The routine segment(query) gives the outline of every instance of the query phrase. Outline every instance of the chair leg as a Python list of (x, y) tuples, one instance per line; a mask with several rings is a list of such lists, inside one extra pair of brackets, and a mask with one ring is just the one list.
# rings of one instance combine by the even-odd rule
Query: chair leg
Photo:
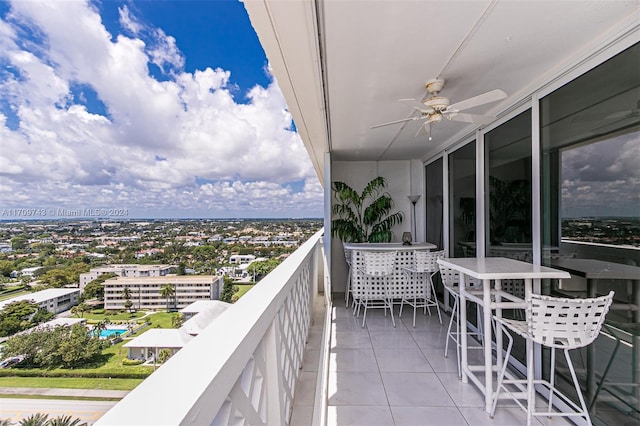
[(349, 267), (348, 273), (348, 277), (346, 286), (345, 295), (345, 307), (348, 308), (349, 306), (349, 302), (351, 287), (351, 268)]
[[(436, 297), (435, 296), (435, 289), (430, 276), (429, 279), (431, 290), (431, 297), (433, 298), (434, 302), (437, 312), (439, 319), (440, 324), (442, 325), (442, 320), (438, 302)], [(427, 304), (426, 302), (425, 305)]]
[(457, 297), (454, 297), (454, 304), (451, 312), (451, 316), (448, 327), (447, 333), (447, 337), (445, 345), (445, 349), (444, 354), (445, 358), (448, 357), (449, 338), (450, 339), (452, 339), (452, 333), (451, 331), (454, 321), (457, 321), (456, 317), (457, 313), (457, 307), (458, 301)]
[(579, 383), (576, 376), (575, 372), (569, 353), (568, 349), (564, 349), (565, 357), (570, 370), (574, 385), (578, 395), (583, 414), (587, 422), (588, 426), (592, 426), (592, 424), (589, 413), (586, 406)]
[[(364, 328), (366, 320), (367, 308), (368, 300), (365, 300), (364, 303), (364, 312), (363, 317), (362, 328)], [(359, 312), (359, 307), (358, 310)]]
[(417, 297), (414, 297), (413, 316), (413, 328), (415, 328), (416, 315), (417, 303)]
[(497, 404), (499, 395), (502, 387), (504, 378), (508, 364), (508, 362), (513, 344), (513, 337), (508, 333), (503, 330), (504, 334), (508, 337), (508, 345), (503, 364), (502, 368), (500, 372), (497, 380), (497, 384), (496, 393), (493, 402), (490, 417), (493, 418)]
[(553, 404), (554, 391), (555, 387), (555, 348), (553, 347), (551, 348), (550, 369), (550, 376), (549, 380), (550, 384), (550, 392), (548, 404), (548, 412), (552, 412), (551, 411)]

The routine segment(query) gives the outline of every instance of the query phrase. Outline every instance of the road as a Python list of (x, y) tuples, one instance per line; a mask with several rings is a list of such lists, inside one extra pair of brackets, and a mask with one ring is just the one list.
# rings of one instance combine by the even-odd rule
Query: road
[(91, 425), (95, 422), (114, 405), (118, 402), (116, 401), (95, 401), (73, 400), (33, 399), (24, 399), (0, 398), (0, 419), (10, 419), (15, 422), (38, 412), (49, 414), (49, 418), (54, 418), (63, 415), (69, 415), (73, 418), (79, 418)]

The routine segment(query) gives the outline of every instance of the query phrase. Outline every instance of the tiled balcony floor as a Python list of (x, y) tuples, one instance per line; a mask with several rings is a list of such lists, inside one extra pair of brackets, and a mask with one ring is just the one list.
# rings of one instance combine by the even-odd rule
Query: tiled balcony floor
[[(399, 304), (395, 307), (396, 325), (394, 329), (390, 317), (385, 317), (382, 309), (371, 309), (367, 314), (366, 326), (362, 328), (362, 313), (358, 320), (338, 299), (333, 310), (330, 360), (328, 425), (413, 425), (526, 425), (526, 414), (511, 401), (499, 404), (494, 420), (484, 411), (484, 398), (474, 384), (463, 384), (457, 375), (455, 347), (451, 348), (447, 359), (443, 355), (449, 315), (443, 314), (443, 325), (439, 324), (437, 315), (425, 316), (419, 309), (416, 319), (416, 328), (412, 327), (413, 308), (405, 306), (402, 318), (397, 318)], [(291, 421), (292, 425), (310, 425), (315, 385), (315, 367), (319, 352), (321, 330), (312, 328), (305, 358), (305, 364), (296, 394), (295, 408)], [(560, 425), (571, 424), (560, 418), (548, 419), (534, 419), (535, 424)], [(480, 356), (480, 351), (470, 351), (470, 358)]]

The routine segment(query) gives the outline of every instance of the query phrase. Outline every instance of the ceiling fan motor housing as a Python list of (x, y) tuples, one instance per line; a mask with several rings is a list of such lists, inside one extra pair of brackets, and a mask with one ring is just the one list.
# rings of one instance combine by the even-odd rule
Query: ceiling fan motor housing
[(428, 99), (424, 101), (424, 105), (437, 111), (442, 111), (446, 109), (450, 105), (450, 101), (448, 98), (440, 96), (433, 96)]

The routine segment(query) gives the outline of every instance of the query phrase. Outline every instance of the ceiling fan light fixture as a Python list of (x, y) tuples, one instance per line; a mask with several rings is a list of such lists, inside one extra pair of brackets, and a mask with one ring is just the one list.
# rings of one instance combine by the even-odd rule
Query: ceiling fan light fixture
[(438, 111), (437, 111), (430, 115), (430, 116), (428, 120), (429, 123), (438, 123), (442, 121), (443, 115)]

